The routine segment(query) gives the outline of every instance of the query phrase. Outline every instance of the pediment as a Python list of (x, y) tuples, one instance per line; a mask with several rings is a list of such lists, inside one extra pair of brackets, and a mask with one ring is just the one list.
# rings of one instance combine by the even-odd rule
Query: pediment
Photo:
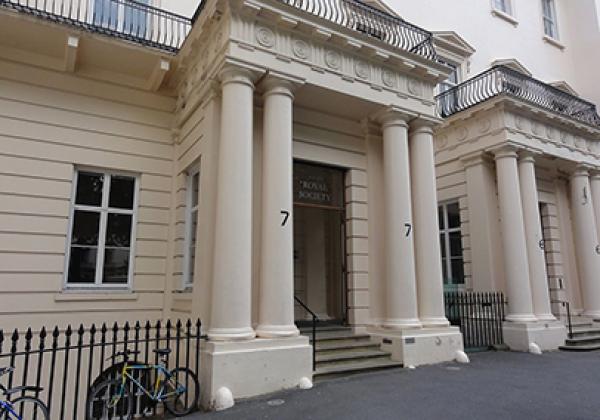
[(433, 32), (435, 45), (440, 48), (454, 52), (465, 58), (469, 57), (476, 51), (474, 47), (470, 44), (462, 37), (453, 31), (439, 31), (437, 32)]
[(533, 75), (531, 71), (518, 60), (513, 58), (506, 58), (504, 59), (496, 59), (491, 62), (491, 67), (493, 67), (502, 65), (512, 69), (528, 76), (532, 77)]

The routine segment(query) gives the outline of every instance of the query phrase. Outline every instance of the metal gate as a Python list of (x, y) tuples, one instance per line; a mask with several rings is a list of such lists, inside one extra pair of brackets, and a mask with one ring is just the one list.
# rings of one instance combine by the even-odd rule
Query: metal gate
[(445, 292), (445, 313), (451, 325), (458, 326), (463, 336), (465, 349), (475, 350), (480, 349), (485, 349), (504, 344), (502, 326), (505, 316), (505, 308), (506, 302), (503, 293), (499, 292)]

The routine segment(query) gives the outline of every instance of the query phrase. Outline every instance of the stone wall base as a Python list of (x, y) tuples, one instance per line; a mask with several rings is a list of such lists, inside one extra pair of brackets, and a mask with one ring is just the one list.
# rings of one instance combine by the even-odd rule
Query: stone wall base
[(543, 351), (557, 350), (559, 346), (564, 345), (567, 335), (566, 328), (562, 322), (558, 321), (553, 321), (547, 322), (543, 321), (541, 322), (524, 323), (508, 322), (504, 322), (503, 327), (504, 342), (512, 351), (522, 351), (527, 352), (531, 343), (535, 343)]
[(248, 341), (230, 342), (206, 342), (202, 344), (201, 353), (201, 402), (203, 407), (207, 409), (219, 408), (219, 400), (225, 387), (234, 399), (246, 398), (292, 388), (300, 386), (307, 379), (312, 381), (312, 347), (309, 343), (308, 337), (300, 336), (291, 338), (263, 339), (256, 339)]
[(464, 351), (462, 335), (457, 327), (443, 327), (439, 328), (410, 329), (395, 331), (389, 331), (383, 330), (369, 331), (373, 339), (381, 344), (381, 349), (391, 353), (392, 360), (400, 362), (406, 367), (440, 363), (455, 360), (458, 351)]

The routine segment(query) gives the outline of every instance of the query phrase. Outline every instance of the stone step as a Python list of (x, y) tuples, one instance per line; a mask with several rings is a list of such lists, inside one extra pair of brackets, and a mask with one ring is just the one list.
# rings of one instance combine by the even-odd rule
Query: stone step
[(581, 337), (596, 336), (600, 336), (600, 329), (596, 328), (597, 329), (587, 328), (583, 328), (585, 329), (579, 328), (573, 328), (573, 337), (576, 338)]
[(317, 366), (322, 364), (339, 362), (371, 359), (384, 358), (389, 359), (390, 355), (389, 353), (379, 350), (363, 350), (361, 351), (346, 351), (337, 353), (321, 354), (317, 354), (316, 359)]
[(315, 381), (354, 374), (368, 372), (385, 369), (396, 368), (401, 368), (402, 364), (398, 362), (394, 362), (388, 359), (372, 359), (374, 360), (355, 361), (351, 363), (339, 364), (334, 364), (322, 366), (318, 366), (313, 375)]
[[(317, 333), (323, 332), (342, 331), (351, 332), (352, 328), (340, 325), (317, 325), (316, 329)], [(303, 326), (298, 328), (302, 334), (307, 335), (312, 334), (312, 326)]]
[(334, 341), (324, 343), (317, 341), (316, 348), (317, 353), (328, 353), (344, 351), (363, 350), (372, 350), (379, 349), (379, 344), (366, 340), (361, 340), (357, 341), (351, 340), (336, 340)]
[(597, 345), (595, 344), (600, 345), (600, 335), (594, 335), (590, 336), (585, 336), (575, 337), (571, 339), (567, 339), (566, 341), (566, 345), (569, 346), (578, 346)]
[(600, 344), (593, 344), (591, 345), (585, 345), (569, 346), (571, 345), (560, 346), (559, 349), (563, 351), (584, 352), (595, 351), (600, 350)]
[[(354, 334), (353, 332), (339, 331), (332, 332), (327, 332), (317, 333), (316, 338), (317, 342), (339, 341), (346, 340), (353, 340), (357, 341), (362, 340), (369, 340), (370, 336), (367, 334)], [(312, 342), (312, 335), (308, 335), (310, 341)]]

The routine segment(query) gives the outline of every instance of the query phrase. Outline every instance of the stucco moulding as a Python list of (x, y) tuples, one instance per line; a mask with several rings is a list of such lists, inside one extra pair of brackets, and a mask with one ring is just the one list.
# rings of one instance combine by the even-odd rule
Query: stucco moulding
[(290, 60), (301, 61), (309, 65), (312, 70), (338, 73), (342, 79), (349, 81), (358, 80), (368, 83), (374, 87), (397, 92), (400, 97), (412, 97), (428, 105), (433, 105), (433, 86), (440, 80), (444, 79), (446, 70), (439, 64), (386, 45), (368, 45), (379, 42), (365, 35), (366, 40), (357, 39), (364, 35), (341, 26), (321, 22), (322, 28), (315, 22), (310, 21), (314, 16), (298, 11), (302, 16), (285, 16), (285, 21), (294, 23), (276, 25), (272, 22), (281, 22), (285, 13), (271, 6), (267, 0), (260, 11), (253, 15), (242, 15), (236, 25), (247, 27), (249, 25), (253, 27), (252, 39), (248, 39), (246, 31), (242, 29), (232, 30), (236, 34), (231, 41), (268, 51), (278, 57), (285, 57)]

